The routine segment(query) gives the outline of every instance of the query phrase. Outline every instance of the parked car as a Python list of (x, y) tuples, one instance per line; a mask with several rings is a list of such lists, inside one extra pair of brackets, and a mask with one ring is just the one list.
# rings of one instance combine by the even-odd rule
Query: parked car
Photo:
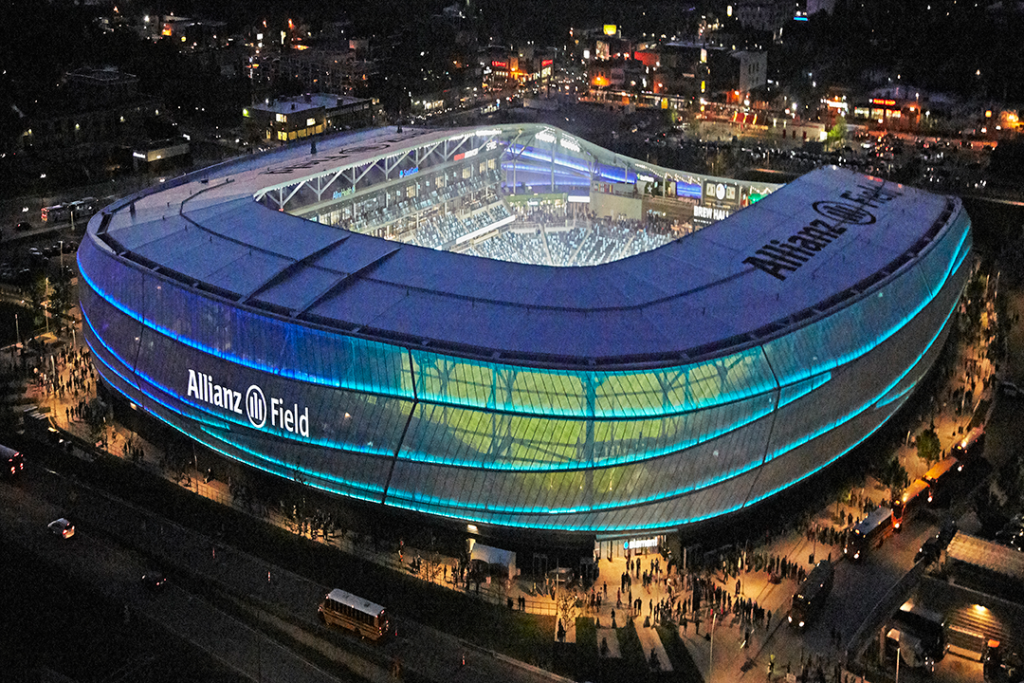
[(942, 550), (942, 545), (938, 537), (929, 537), (923, 544), (915, 556), (914, 560), (915, 564), (923, 560), (926, 564), (931, 564), (937, 560)]
[(75, 525), (65, 518), (60, 518), (48, 524), (48, 528), (49, 532), (64, 539), (69, 539), (75, 535)]
[(999, 384), (999, 388), (1004, 395), (1008, 397), (1016, 398), (1024, 396), (1024, 392), (1015, 383), (1008, 381), (1001, 381)]
[(142, 584), (148, 589), (154, 591), (159, 591), (166, 587), (167, 583), (167, 578), (162, 572), (156, 571), (151, 571), (146, 573), (142, 577)]

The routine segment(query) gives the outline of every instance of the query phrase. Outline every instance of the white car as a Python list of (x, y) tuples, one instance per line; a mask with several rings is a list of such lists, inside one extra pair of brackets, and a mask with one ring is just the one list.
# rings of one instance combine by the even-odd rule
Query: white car
[(60, 518), (48, 524), (47, 529), (53, 534), (65, 539), (73, 537), (75, 533), (75, 527), (70, 521), (64, 518)]

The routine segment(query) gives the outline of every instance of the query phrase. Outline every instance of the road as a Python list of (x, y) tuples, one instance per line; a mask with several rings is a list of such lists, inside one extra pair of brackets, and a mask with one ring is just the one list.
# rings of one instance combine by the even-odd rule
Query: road
[(46, 533), (46, 524), (61, 514), (60, 508), (33, 495), (20, 483), (0, 487), (0, 526), (5, 543), (14, 543), (63, 568), (75, 580), (93, 586), (116, 604), (124, 604), (125, 620), (143, 619), (159, 623), (170, 632), (208, 652), (228, 667), (254, 681), (285, 681), (299, 683), (328, 683), (360, 680), (353, 676), (340, 677), (326, 672), (259, 631), (254, 630), (203, 599), (172, 583), (158, 595), (148, 591), (140, 582), (141, 576), (153, 566), (140, 554), (117, 543), (103, 534), (80, 527), (75, 537), (64, 541)]
[[(267, 563), (220, 540), (201, 535), (105, 493), (72, 481), (30, 462), (17, 485), (0, 487), (0, 534), (69, 567), (76, 577), (99, 588), (112, 599), (124, 601), (131, 613), (147, 615), (208, 652), (251, 680), (309, 681), (336, 680), (389, 681), (395, 661), (418, 680), (475, 683), (506, 681), (513, 683), (553, 683), (566, 679), (467, 643), (455, 637), (401, 617), (398, 637), (378, 648), (322, 626), (316, 618), (316, 604), (330, 588)], [(139, 577), (154, 564), (168, 571), (180, 586), (154, 599), (139, 586)], [(70, 507), (79, 532), (65, 543), (44, 533), (45, 525)], [(277, 640), (300, 649), (306, 658), (280, 645)]]

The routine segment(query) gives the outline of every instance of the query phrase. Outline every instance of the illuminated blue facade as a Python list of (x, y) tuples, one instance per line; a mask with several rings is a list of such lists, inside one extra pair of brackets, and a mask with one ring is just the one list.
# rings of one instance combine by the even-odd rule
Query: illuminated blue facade
[[(594, 268), (558, 269), (505, 264), (399, 245), (268, 210), (251, 200), (266, 179), (246, 180), (244, 168), (227, 168), (236, 184), (199, 177), (119, 203), (93, 219), (78, 254), (86, 338), (103, 381), (147, 412), (229, 459), (341, 496), (477, 524), (595, 534), (669, 529), (739, 510), (779, 492), (832, 463), (874, 432), (902, 405), (942, 348), (970, 268), (970, 222), (958, 201), (897, 187), (856, 205), (870, 212), (870, 220), (849, 211), (831, 228), (837, 237), (776, 258), (782, 278), (744, 263), (744, 257), (810, 221), (785, 207), (813, 203), (820, 215), (862, 177), (840, 170), (812, 173), (720, 224), (646, 254)], [(672, 272), (674, 255), (703, 250), (695, 259), (728, 264), (710, 280), (705, 271), (658, 281), (659, 272)], [(260, 221), (272, 224), (277, 235), (307, 230), (321, 236), (309, 244), (257, 244)], [(606, 289), (642, 274), (648, 285), (615, 301)], [(517, 314), (517, 331), (535, 316), (544, 321), (517, 340), (501, 321)], [(502, 179), (508, 181), (518, 148), (508, 143), (501, 152)], [(368, 266), (327, 266), (355, 253)], [(599, 181), (613, 159), (589, 163)], [(516, 299), (533, 285), (551, 295)], [(856, 254), (841, 239), (858, 229)], [(203, 262), (202, 278), (183, 270)], [(478, 290), (509, 292), (474, 298)], [(532, 157), (521, 172), (534, 172)]]

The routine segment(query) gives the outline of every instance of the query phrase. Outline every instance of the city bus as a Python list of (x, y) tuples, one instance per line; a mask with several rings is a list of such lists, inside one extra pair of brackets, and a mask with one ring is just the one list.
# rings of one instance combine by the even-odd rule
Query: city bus
[(899, 500), (893, 503), (891, 513), (893, 531), (897, 533), (901, 531), (903, 525), (911, 519), (918, 508), (928, 496), (931, 488), (928, 482), (923, 479), (917, 479), (909, 485)]
[(820, 611), (832, 588), (834, 577), (834, 570), (831, 562), (827, 560), (822, 560), (814, 567), (793, 598), (792, 606), (788, 619), (788, 623), (802, 630)]
[(853, 561), (858, 561), (863, 559), (871, 542), (885, 533), (892, 523), (892, 510), (882, 504), (868, 514), (861, 522), (857, 523), (847, 536), (843, 554)]
[(384, 607), (339, 589), (334, 589), (325, 596), (318, 609), (321, 620), (329, 626), (338, 626), (353, 631), (365, 638), (376, 641), (388, 636), (390, 632), (388, 614)]
[(926, 472), (923, 478), (929, 485), (927, 501), (930, 505), (936, 503), (940, 487), (945, 487), (954, 473), (962, 471), (962, 466), (960, 462), (956, 457), (952, 455), (937, 463)]
[(0, 445), (0, 467), (3, 471), (4, 477), (14, 478), (21, 474), (24, 468), (24, 456), (19, 452), (6, 446)]
[(97, 200), (93, 197), (88, 197), (75, 201), (67, 205), (69, 212), (69, 217), (73, 217), (76, 221), (86, 219), (95, 214), (97, 207)]
[(71, 209), (67, 206), (60, 204), (41, 209), (41, 221), (45, 223), (52, 223), (69, 221), (71, 217)]

